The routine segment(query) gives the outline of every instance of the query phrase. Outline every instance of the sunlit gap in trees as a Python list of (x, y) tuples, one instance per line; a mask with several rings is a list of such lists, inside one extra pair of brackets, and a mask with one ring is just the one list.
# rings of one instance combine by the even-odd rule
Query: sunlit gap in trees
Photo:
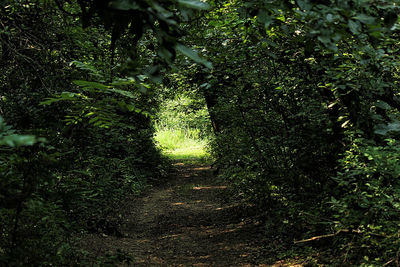
[(193, 108), (195, 100), (194, 100), (189, 97), (183, 96), (179, 96), (174, 99), (164, 102), (161, 107), (160, 111), (154, 124), (155, 128), (155, 140), (158, 146), (163, 152), (165, 155), (174, 160), (195, 161), (205, 161), (210, 158), (206, 148), (209, 142), (208, 115), (207, 111), (204, 106), (200, 106), (200, 108)]

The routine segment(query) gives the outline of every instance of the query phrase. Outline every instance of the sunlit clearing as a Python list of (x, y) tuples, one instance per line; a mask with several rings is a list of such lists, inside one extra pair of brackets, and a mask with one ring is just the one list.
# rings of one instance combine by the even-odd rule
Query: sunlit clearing
[(158, 145), (162, 150), (165, 155), (174, 160), (195, 161), (206, 161), (209, 159), (209, 155), (206, 150), (206, 146), (207, 142), (197, 137), (197, 133), (193, 130), (187, 129), (183, 130), (179, 129), (163, 129), (156, 132), (155, 139)]

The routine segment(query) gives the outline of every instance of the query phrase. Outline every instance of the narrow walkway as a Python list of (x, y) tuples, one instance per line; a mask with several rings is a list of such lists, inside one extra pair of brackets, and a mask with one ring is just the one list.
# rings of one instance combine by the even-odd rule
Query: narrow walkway
[(170, 181), (168, 185), (151, 189), (145, 196), (133, 202), (126, 217), (126, 223), (122, 228), (123, 238), (101, 235), (92, 235), (84, 241), (86, 248), (96, 250), (91, 252), (101, 255), (109, 251), (114, 251), (118, 249), (132, 256), (133, 260), (132, 266), (271, 266), (260, 264), (262, 257), (260, 235), (261, 231), (260, 226), (248, 221), (243, 221), (238, 207), (225, 203), (222, 196), (227, 189), (225, 185), (218, 183), (209, 166), (199, 165), (187, 165), (177, 162), (175, 178)]

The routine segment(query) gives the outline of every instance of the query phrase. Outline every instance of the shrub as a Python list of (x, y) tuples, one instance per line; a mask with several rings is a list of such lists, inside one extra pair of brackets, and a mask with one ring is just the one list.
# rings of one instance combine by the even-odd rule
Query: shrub
[(356, 260), (362, 260), (376, 264), (381, 264), (398, 257), (400, 245), (400, 148), (399, 142), (392, 139), (387, 139), (386, 144), (378, 145), (368, 142), (364, 139), (357, 139), (339, 162), (339, 172), (335, 178), (339, 191), (336, 198), (332, 196), (331, 203), (336, 215), (338, 229), (348, 229), (354, 235), (353, 239), (349, 238), (346, 246)]

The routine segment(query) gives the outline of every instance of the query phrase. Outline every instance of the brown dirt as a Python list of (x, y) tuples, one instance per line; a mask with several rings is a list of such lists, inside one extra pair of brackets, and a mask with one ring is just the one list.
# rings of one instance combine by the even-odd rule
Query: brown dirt
[(175, 177), (165, 186), (152, 188), (144, 196), (129, 203), (125, 223), (121, 230), (124, 236), (120, 238), (101, 234), (91, 234), (82, 239), (81, 243), (92, 255), (99, 256), (104, 255), (108, 252), (114, 253), (118, 250), (132, 256), (133, 260), (130, 266), (289, 266), (281, 261), (271, 265), (263, 264), (262, 227), (256, 222), (243, 219), (241, 208), (226, 202), (223, 196), (228, 187), (217, 180), (209, 166), (199, 165), (186, 165), (182, 163), (177, 163)]

